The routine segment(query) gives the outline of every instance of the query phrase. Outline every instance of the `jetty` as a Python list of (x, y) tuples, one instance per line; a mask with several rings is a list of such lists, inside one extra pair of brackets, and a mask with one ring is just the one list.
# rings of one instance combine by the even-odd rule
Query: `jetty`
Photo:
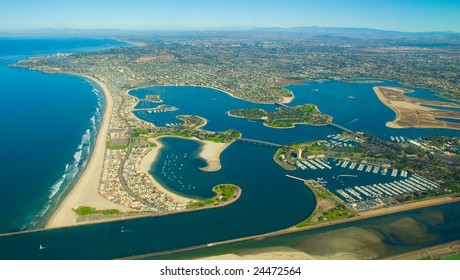
[(308, 180), (304, 179), (290, 175), (286, 174), (286, 178), (287, 177), (297, 180), (304, 182)]

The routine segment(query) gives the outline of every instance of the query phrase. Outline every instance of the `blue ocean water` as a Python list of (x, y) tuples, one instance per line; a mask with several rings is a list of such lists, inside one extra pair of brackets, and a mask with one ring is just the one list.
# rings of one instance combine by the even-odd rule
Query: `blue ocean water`
[(0, 172), (0, 232), (9, 232), (40, 227), (75, 178), (79, 175), (87, 161), (94, 141), (104, 107), (104, 100), (99, 88), (85, 79), (76, 76), (49, 74), (8, 66), (27, 57), (60, 52), (64, 53), (95, 50), (128, 44), (112, 40), (88, 39), (72, 38), (74, 39), (0, 39), (0, 82), (2, 86), (0, 90), (0, 118), (1, 122), (0, 143), (0, 157), (2, 161)]

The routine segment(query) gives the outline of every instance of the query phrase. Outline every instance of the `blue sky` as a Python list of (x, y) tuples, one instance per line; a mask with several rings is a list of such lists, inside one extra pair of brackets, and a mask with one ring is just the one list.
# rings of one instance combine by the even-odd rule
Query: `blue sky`
[(179, 0), (60, 0), (10, 0), (0, 2), (0, 31), (19, 31), (40, 28), (79, 28), (90, 29), (105, 28), (128, 29), (177, 29), (216, 28), (232, 26), (270, 27), (314, 26), (335, 27), (363, 27), (387, 30), (410, 31), (453, 31), (460, 32), (460, 0), (312, 0), (266, 0), (262, 1), (256, 0), (195, 0), (191, 1)]

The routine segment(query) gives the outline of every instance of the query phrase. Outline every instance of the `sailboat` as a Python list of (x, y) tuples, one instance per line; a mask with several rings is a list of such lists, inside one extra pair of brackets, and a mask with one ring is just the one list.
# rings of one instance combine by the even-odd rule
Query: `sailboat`
[(40, 244), (39, 246), (39, 250), (44, 250), (46, 248)]

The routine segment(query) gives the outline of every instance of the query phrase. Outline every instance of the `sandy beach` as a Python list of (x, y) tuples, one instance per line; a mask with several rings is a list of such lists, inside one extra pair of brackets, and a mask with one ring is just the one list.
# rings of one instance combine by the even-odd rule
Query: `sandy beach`
[(380, 87), (376, 86), (377, 87), (373, 87), (373, 89), (380, 101), (386, 106), (395, 112), (396, 116), (394, 120), (386, 123), (386, 126), (392, 128), (405, 128), (395, 123), (400, 119), (400, 114), (391, 104), (388, 99), (386, 99), (382, 92), (381, 93)]
[(225, 149), (231, 145), (231, 143), (218, 143), (210, 141), (201, 140), (197, 140), (202, 144), (201, 150), (198, 156), (205, 160), (208, 166), (199, 169), (203, 171), (210, 172), (221, 170), (220, 155)]
[(444, 118), (460, 120), (460, 113), (453, 111), (444, 110), (428, 107), (422, 105), (428, 105), (443, 106), (447, 108), (459, 108), (455, 105), (447, 102), (436, 101), (410, 97), (409, 97), (404, 94), (412, 92), (414, 90), (392, 87), (377, 86), (372, 88), (381, 102), (395, 112), (396, 116), (394, 120), (386, 123), (386, 126), (392, 128), (405, 128), (409, 127), (422, 128), (437, 128), (460, 129), (460, 124), (453, 122), (440, 120)]
[(244, 250), (235, 254), (227, 254), (202, 258), (200, 259), (204, 260), (314, 260), (315, 258), (308, 254), (293, 248), (281, 246), (279, 247), (273, 247), (261, 249)]
[(82, 206), (90, 206), (99, 209), (118, 209), (124, 212), (130, 211), (130, 209), (112, 202), (103, 197), (99, 193), (99, 187), (103, 166), (106, 148), (106, 139), (113, 107), (113, 100), (110, 92), (106, 85), (98, 80), (88, 76), (83, 76), (93, 81), (98, 84), (103, 91), (106, 101), (106, 106), (101, 125), (91, 157), (82, 175), (61, 203), (47, 222), (44, 228), (49, 228), (62, 227), (76, 225), (76, 216), (73, 209)]
[(217, 171), (221, 169), (220, 158), (221, 153), (228, 147), (233, 143), (218, 143), (210, 141), (202, 140), (194, 137), (190, 138), (186, 138), (175, 136), (162, 136), (157, 138), (148, 138), (149, 142), (154, 143), (158, 146), (156, 149), (150, 152), (142, 159), (141, 163), (141, 167), (143, 172), (147, 172), (156, 159), (158, 151), (160, 150), (163, 145), (161, 143), (158, 139), (165, 138), (173, 137), (193, 140), (198, 142), (202, 145), (198, 156), (204, 160), (208, 165), (199, 169), (203, 171), (210, 172)]
[(289, 104), (295, 97), (294, 93), (293, 92), (288, 90), (292, 95), (291, 97), (287, 97), (283, 96), (283, 98), (281, 102), (283, 104)]

